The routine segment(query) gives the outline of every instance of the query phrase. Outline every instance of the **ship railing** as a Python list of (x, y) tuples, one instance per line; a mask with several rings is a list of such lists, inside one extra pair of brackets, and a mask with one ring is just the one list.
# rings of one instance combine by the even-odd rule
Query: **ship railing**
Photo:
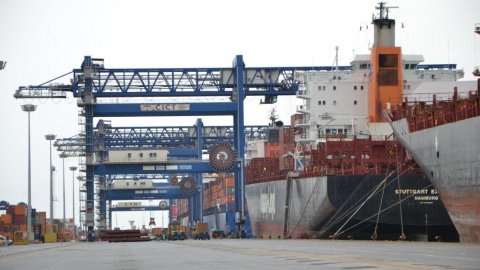
[(370, 139), (375, 140), (386, 140), (386, 136), (373, 136), (366, 134), (360, 133), (360, 134), (348, 132), (349, 133), (335, 133), (337, 134), (329, 133), (320, 133), (317, 138), (319, 139), (323, 139), (331, 141), (336, 140), (355, 140), (353, 139), (362, 140), (366, 140)]
[(295, 135), (295, 140), (297, 141), (301, 141), (312, 140), (309, 138), (311, 137), (307, 135), (309, 134), (299, 134)]
[(424, 80), (426, 79), (430, 79), (434, 81), (437, 80), (455, 80), (463, 78), (464, 72), (461, 70), (453, 69), (449, 69), (445, 68), (447, 69), (442, 69), (420, 70), (416, 70), (415, 72), (417, 76), (417, 78)]
[(318, 135), (318, 138), (321, 139), (336, 140), (336, 139), (340, 140), (340, 139), (344, 140), (345, 139), (350, 140), (355, 138), (356, 137), (352, 135), (354, 134), (340, 134), (326, 133), (322, 133)]
[(387, 114), (391, 121), (396, 121), (403, 118), (406, 118), (409, 126), (409, 131), (413, 132), (446, 124), (465, 119), (476, 117), (480, 115), (480, 107), (479, 103), (480, 89), (478, 89), (476, 93), (472, 92), (468, 92), (468, 97), (463, 98), (456, 95), (447, 101), (438, 99), (437, 95), (433, 96), (430, 103), (424, 102), (415, 102), (404, 104), (398, 105), (387, 111)]
[[(381, 159), (370, 159), (361, 161), (353, 159), (339, 159), (335, 162), (327, 161), (328, 162), (311, 161), (301, 170), (295, 171), (298, 178), (319, 177), (331, 175), (363, 175), (385, 173), (390, 168), (394, 168), (400, 164), (401, 164), (404, 159), (399, 157), (399, 159), (393, 159), (389, 160)], [(274, 172), (264, 173), (252, 171), (247, 169), (247, 184), (282, 180), (286, 179), (287, 175), (294, 170), (290, 169)], [(410, 173), (420, 173), (423, 171), (417, 166), (413, 166), (404, 164), (399, 166), (401, 166), (401, 170)]]
[[(414, 104), (419, 102), (423, 102), (426, 104), (432, 104), (433, 102), (433, 96), (435, 96), (435, 100), (438, 101), (452, 101), (452, 93), (450, 92), (448, 93), (418, 93), (404, 94), (404, 98), (406, 98), (408, 104)], [(459, 98), (466, 98), (470, 95), (469, 94), (468, 92), (459, 92), (458, 94)]]
[(284, 179), (286, 179), (287, 175), (287, 171), (282, 171), (277, 173), (268, 175), (247, 175), (246, 180), (246, 184), (250, 184), (264, 182), (276, 181)]

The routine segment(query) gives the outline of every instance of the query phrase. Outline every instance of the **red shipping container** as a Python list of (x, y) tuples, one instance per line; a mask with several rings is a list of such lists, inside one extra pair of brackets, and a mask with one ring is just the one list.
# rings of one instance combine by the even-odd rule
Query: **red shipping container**
[(235, 179), (233, 177), (229, 177), (226, 179), (227, 187), (231, 187), (234, 186), (235, 182)]
[(37, 212), (37, 224), (40, 224), (45, 225), (46, 223), (46, 212)]
[(27, 222), (27, 217), (24, 215), (15, 215), (13, 218), (13, 224), (17, 225), (26, 224)]
[(25, 216), (26, 214), (26, 209), (25, 205), (16, 205), (15, 208), (15, 216), (19, 216), (21, 215)]
[(9, 214), (5, 214), (1, 216), (0, 219), (3, 223), (8, 224), (12, 224), (12, 216)]
[(23, 232), (27, 232), (27, 225), (25, 224), (20, 224), (19, 226), (19, 230)]

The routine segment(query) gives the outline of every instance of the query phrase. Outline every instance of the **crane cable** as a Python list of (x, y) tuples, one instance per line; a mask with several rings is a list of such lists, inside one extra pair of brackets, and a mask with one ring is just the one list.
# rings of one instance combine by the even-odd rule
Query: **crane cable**
[[(320, 230), (319, 235), (321, 235), (327, 231), (332, 225), (337, 223), (338, 221), (339, 220), (343, 218), (343, 215), (341, 215), (340, 214), (343, 209), (347, 204), (360, 189), (369, 177), (368, 173), (357, 186), (353, 192), (349, 195), (345, 201), (335, 213)], [(351, 208), (355, 206), (355, 204), (349, 208), (346, 212), (350, 212)], [(339, 218), (338, 215), (339, 215), (341, 216)]]
[[(374, 214), (358, 223), (345, 230), (341, 231), (343, 228), (363, 206), (378, 190), (380, 186), (379, 184), (375, 189), (374, 191), (362, 204), (337, 231), (332, 237), (334, 238), (354, 227), (361, 224), (366, 221), (378, 214)], [(396, 203), (380, 211), (381, 214), (385, 211), (398, 204), (399, 203)], [(398, 168), (393, 171), (386, 177), (382, 180), (381, 184), (385, 181), (390, 177), (393, 172), (398, 170)], [(405, 173), (410, 167), (408, 168), (398, 175), (401, 175)], [(395, 180), (391, 180), (387, 185), (394, 181)], [(405, 198), (406, 199), (410, 197), (412, 196)]]
[[(377, 193), (374, 191), (369, 191), (359, 199), (348, 209), (339, 216), (333, 221), (329, 221), (330, 225), (329, 223), (328, 228), (326, 224), (322, 229), (323, 230), (319, 233), (322, 234), (333, 226), (338, 223), (349, 215), (357, 209), (359, 204), (364, 200), (366, 200), (366, 197), (370, 196), (372, 192), (374, 196)], [(352, 195), (348, 200), (344, 202), (340, 208), (341, 210), (345, 206), (354, 194), (350, 194)], [(382, 182), (379, 182), (375, 187), (374, 185), (373, 190), (377, 190), (382, 184)], [(360, 188), (362, 184), (362, 183), (356, 187)], [(351, 193), (355, 193), (359, 191), (355, 191)], [(368, 178), (363, 179), (367, 181)], [(391, 182), (391, 181), (387, 184), (388, 186)], [(336, 214), (339, 213), (338, 210)], [(386, 176), (387, 178), (390, 176)]]
[[(355, 227), (365, 222), (375, 216), (376, 214), (372, 215), (371, 216), (364, 219), (358, 223), (340, 232), (339, 232), (337, 236), (343, 234), (347, 231), (354, 228)], [(386, 208), (381, 211), (381, 213), (382, 213), (399, 204), (399, 202), (393, 204)], [(402, 199), (401, 201), (404, 201), (416, 195), (414, 194), (412, 194)], [(426, 189), (432, 186), (432, 184), (428, 185), (421, 189)]]
[(386, 181), (384, 181), (383, 184), (383, 186), (381, 198), (378, 210), (376, 222), (374, 232), (372, 236), (371, 237), (372, 240), (376, 240), (377, 238), (377, 232), (379, 221), (381, 209), (383, 202), (384, 195), (386, 186)]
[[(399, 205), (401, 228), (401, 233), (400, 240), (404, 240), (406, 239), (406, 235), (404, 233), (404, 228), (403, 219), (401, 194), (400, 180), (400, 176), (398, 174), (397, 177), (397, 185), (399, 192), (398, 191)], [(398, 163), (398, 148), (396, 148), (396, 157)]]
[[(365, 201), (363, 201), (361, 205), (359, 205), (353, 214), (348, 218), (346, 222), (344, 222), (342, 226), (330, 237), (334, 238), (337, 237), (340, 231), (355, 215), (366, 203), (369, 200), (378, 192), (378, 190), (383, 183), (386, 182), (395, 171), (398, 171), (398, 168), (394, 170), (383, 179), (374, 189)], [(406, 169), (400, 174), (396, 173), (399, 175), (403, 174), (408, 170)], [(375, 214), (371, 216), (373, 217), (376, 215)], [(393, 181), (391, 181), (387, 184), (389, 184)], [(384, 210), (380, 211), (383, 212)]]
[[(361, 206), (357, 206), (362, 202), (365, 200), (369, 200), (365, 197), (376, 195), (377, 191), (382, 184), (384, 180), (388, 179), (393, 172), (391, 174), (386, 176), (385, 179), (380, 182), (370, 191), (369, 191), (359, 199), (347, 210), (337, 218), (336, 219), (333, 224), (329, 225), (328, 228), (324, 229), (322, 228), (323, 231), (321, 232), (322, 234), (327, 230), (331, 228), (334, 225), (338, 223), (360, 207), (361, 209)], [(344, 202), (341, 208), (345, 205), (346, 205), (348, 201)], [(388, 185), (392, 182), (390, 181), (386, 184)]]
[[(332, 237), (334, 238), (337, 236), (338, 236), (339, 231), (343, 229), (343, 228), (355, 215), (366, 203), (369, 199), (370, 200), (380, 187), (382, 185), (377, 185), (377, 186), (367, 198), (367, 199), (363, 201), (349, 218), (344, 223), (333, 235)], [(386, 181), (386, 180), (390, 175), (386, 176), (381, 182), (382, 183)]]

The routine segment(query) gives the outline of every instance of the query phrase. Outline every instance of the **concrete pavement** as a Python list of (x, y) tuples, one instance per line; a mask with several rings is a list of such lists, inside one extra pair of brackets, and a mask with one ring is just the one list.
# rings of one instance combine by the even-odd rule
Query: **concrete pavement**
[(480, 245), (473, 245), (452, 243), (346, 241), (314, 240), (246, 240), (225, 239), (221, 240), (199, 241), (192, 240), (169, 242), (107, 243), (103, 242), (89, 243), (65, 243), (6, 247), (0, 248), (0, 270), (15, 269), (84, 269), (119, 269), (128, 270), (161, 268), (170, 269), (241, 269), (300, 269), (304, 270), (313, 269), (407, 269), (480, 269)]

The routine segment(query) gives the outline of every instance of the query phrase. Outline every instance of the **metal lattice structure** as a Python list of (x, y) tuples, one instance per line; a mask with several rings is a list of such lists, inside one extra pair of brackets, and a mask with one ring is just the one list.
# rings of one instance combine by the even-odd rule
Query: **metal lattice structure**
[[(65, 98), (69, 92), (78, 99), (77, 105), (81, 108), (81, 124), (83, 131), (79, 136), (70, 138), (69, 151), (75, 155), (81, 156), (80, 170), (85, 184), (85, 192), (84, 221), (88, 231), (88, 238), (93, 240), (93, 231), (96, 221), (100, 224), (99, 228), (104, 227), (106, 216), (106, 196), (101, 189), (109, 175), (113, 172), (124, 174), (174, 174), (183, 173), (193, 175), (198, 184), (201, 173), (212, 172), (213, 168), (209, 164), (196, 161), (184, 161), (177, 164), (181, 170), (166, 170), (164, 165), (160, 164), (147, 172), (140, 164), (126, 164), (122, 165), (97, 164), (96, 159), (102, 161), (105, 157), (99, 150), (114, 146), (118, 141), (106, 133), (94, 133), (95, 128), (93, 122), (94, 117), (192, 116), (199, 115), (225, 115), (233, 117), (233, 128), (222, 136), (229, 135), (238, 158), (235, 168), (235, 209), (245, 221), (244, 168), (245, 129), (244, 124), (244, 96), (264, 96), (267, 103), (275, 102), (277, 95), (295, 95), (300, 86), (296, 78), (296, 72), (321, 71), (331, 71), (334, 67), (263, 67), (255, 68), (245, 67), (242, 55), (237, 55), (230, 68), (135, 68), (113, 69), (105, 68), (103, 59), (85, 56), (81, 67), (40, 85), (19, 87), (14, 94), (14, 98)], [(168, 103), (161, 99), (167, 97), (204, 97), (206, 96), (229, 97), (227, 102)], [(197, 137), (194, 151), (196, 159), (201, 159), (204, 141), (201, 137), (208, 136), (212, 130), (204, 129), (200, 120), (196, 126)], [(156, 103), (133, 103), (123, 104), (99, 102), (104, 99), (121, 97), (133, 100), (138, 97), (159, 98)], [(125, 132), (118, 132), (116, 136), (122, 136), (123, 143), (140, 145), (140, 141), (135, 141), (131, 133), (127, 137)], [(196, 208), (200, 208), (197, 217), (202, 218), (201, 190), (194, 197)], [(60, 83), (51, 83), (68, 75), (73, 75), (68, 84)], [(95, 199), (100, 199), (99, 219), (95, 220)], [(147, 137), (150, 131), (141, 131), (143, 138)], [(172, 135), (177, 131), (171, 130), (164, 130)], [(337, 67), (341, 70), (352, 67)]]

